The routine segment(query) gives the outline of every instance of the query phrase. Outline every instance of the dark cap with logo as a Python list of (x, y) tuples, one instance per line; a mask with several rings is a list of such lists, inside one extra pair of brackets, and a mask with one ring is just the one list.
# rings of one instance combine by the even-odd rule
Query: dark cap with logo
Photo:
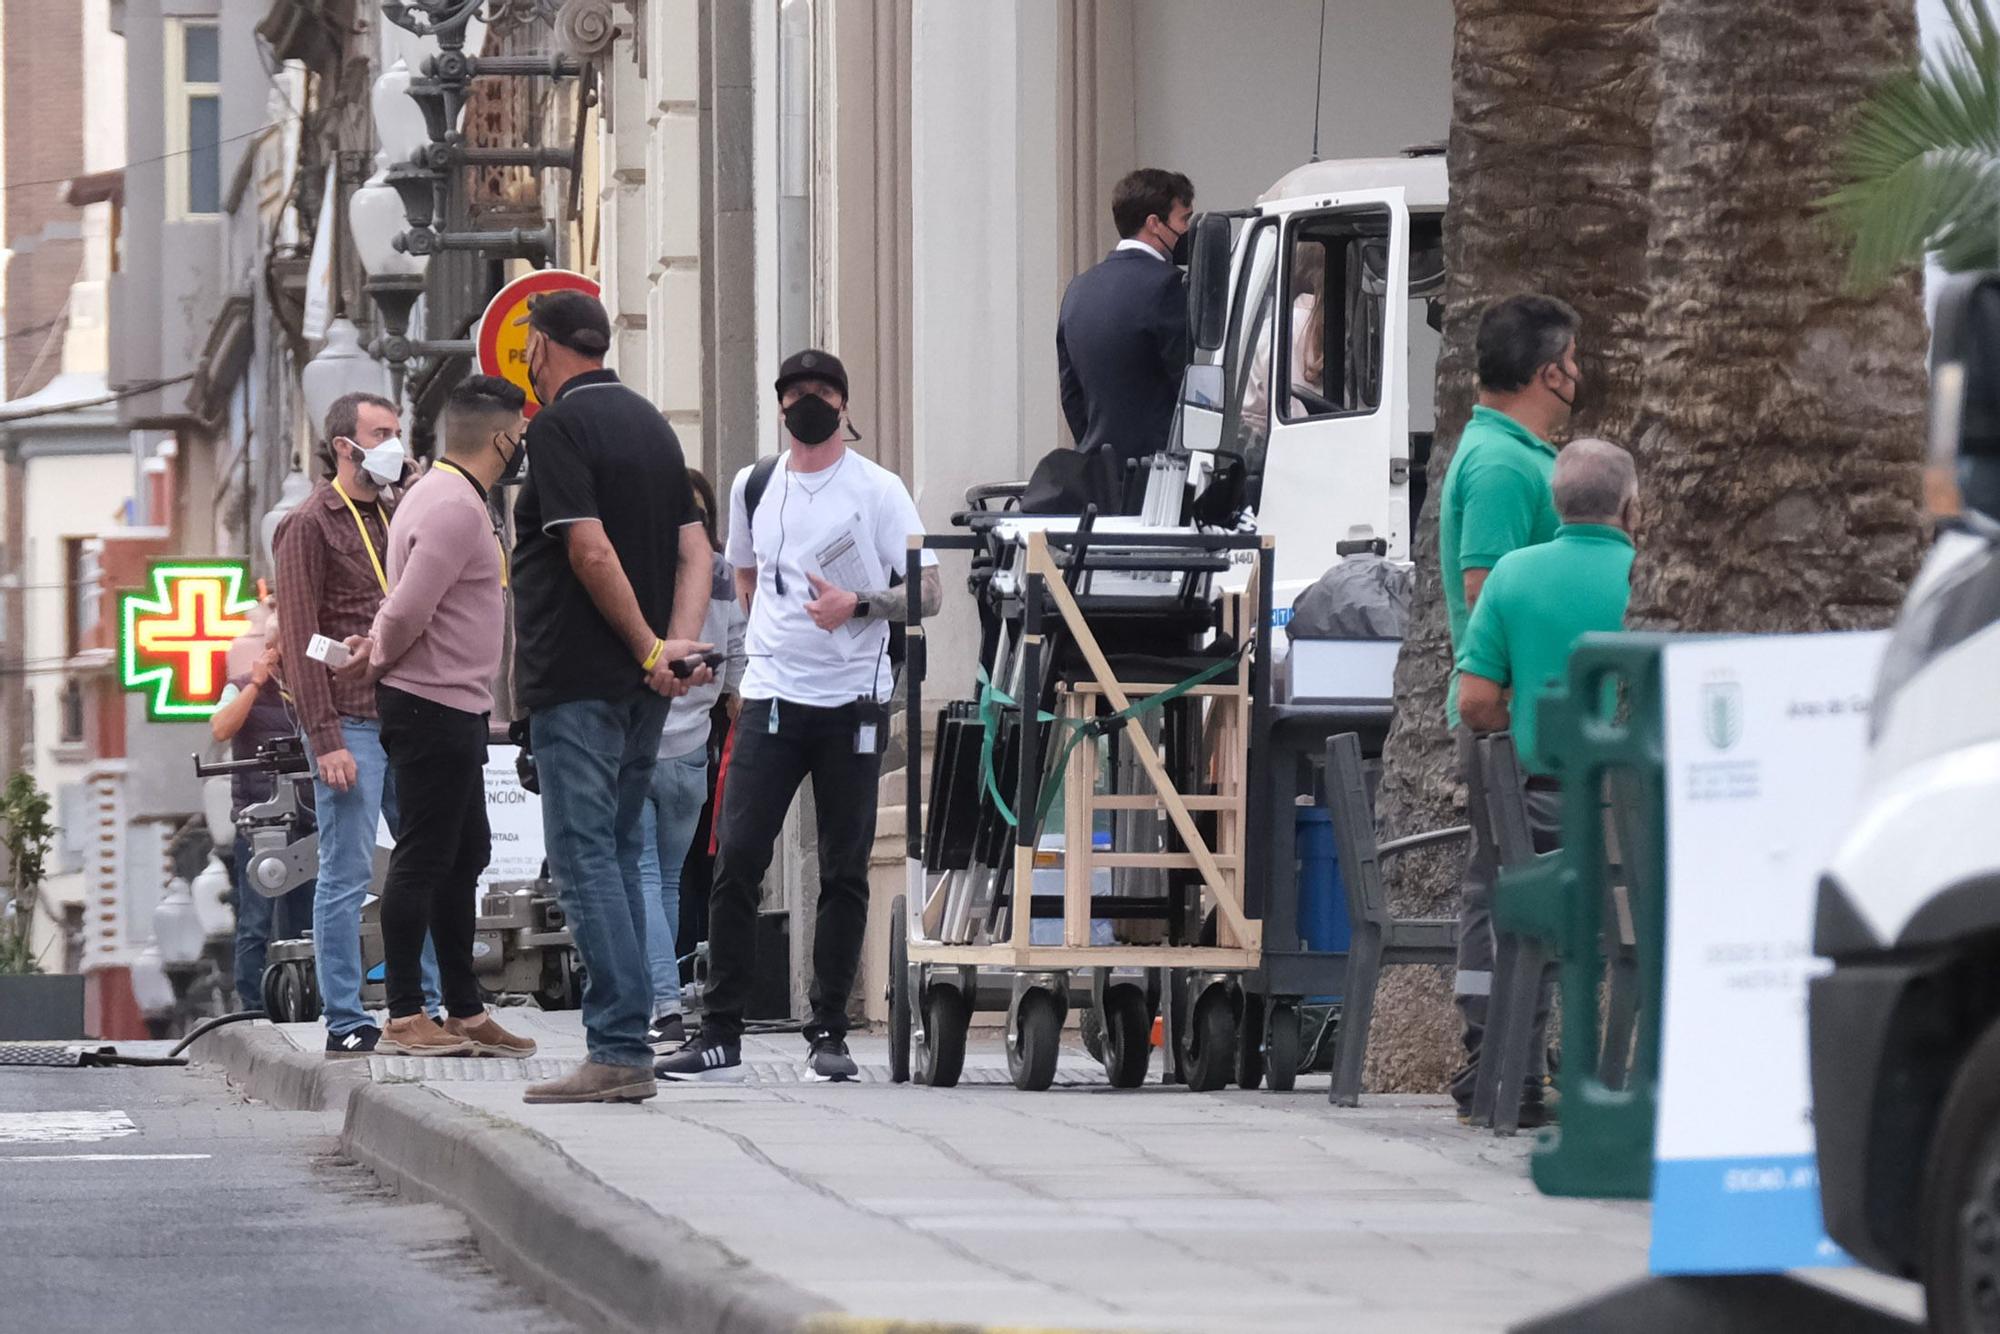
[(807, 349), (794, 354), (784, 361), (775, 383), (775, 392), (781, 397), (788, 386), (799, 380), (818, 379), (837, 387), (844, 401), (849, 395), (847, 374), (841, 361), (831, 353), (817, 349)]
[(528, 313), (516, 320), (516, 324), (525, 323), (553, 341), (585, 356), (602, 357), (611, 346), (610, 324), (604, 307), (598, 300), (581, 291), (559, 290), (530, 297)]

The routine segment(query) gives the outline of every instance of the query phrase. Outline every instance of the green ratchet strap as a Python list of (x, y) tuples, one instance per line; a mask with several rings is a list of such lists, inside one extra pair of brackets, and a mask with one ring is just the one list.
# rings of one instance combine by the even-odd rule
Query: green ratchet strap
[[(1138, 719), (1220, 676), (1237, 664), (1244, 652), (1241, 648), (1166, 690), (1136, 699), (1125, 708), (1093, 719), (1065, 720), (1045, 711), (1037, 711), (1038, 723), (1063, 723), (1071, 733), (1060, 750), (1051, 771), (1040, 791), (1032, 827), (1040, 830), (1062, 786), (1070, 756), (1085, 739), (1106, 734), (1127, 720)], [(1019, 819), (1003, 795), (994, 769), (994, 752), (1001, 709), (1018, 708), (1018, 702), (992, 684), (983, 665), (978, 670), (979, 693), (978, 714), (983, 730), (980, 759), (982, 788), (1008, 826), (1018, 829)]]

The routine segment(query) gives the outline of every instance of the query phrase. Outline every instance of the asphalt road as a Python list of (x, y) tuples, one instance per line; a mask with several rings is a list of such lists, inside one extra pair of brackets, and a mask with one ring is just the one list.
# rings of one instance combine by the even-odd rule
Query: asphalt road
[(0, 1067), (0, 1329), (75, 1334), (280, 1334), (377, 1329), (494, 1334), (576, 1328), (486, 1267), (458, 1215), (440, 1206), (400, 1202), (365, 1170), (338, 1158), (333, 1117), (278, 1111), (240, 1101), (213, 1073), (174, 1069), (43, 1069)]

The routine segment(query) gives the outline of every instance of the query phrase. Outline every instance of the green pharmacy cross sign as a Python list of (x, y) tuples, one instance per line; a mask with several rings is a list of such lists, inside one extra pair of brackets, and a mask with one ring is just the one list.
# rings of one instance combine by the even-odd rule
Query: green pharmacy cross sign
[(215, 711), (227, 679), (227, 653), (234, 640), (252, 629), (248, 615), (257, 605), (255, 598), (243, 595), (249, 572), (241, 560), (192, 558), (156, 561), (150, 565), (148, 588), (119, 593), (121, 682), (127, 691), (147, 691), (148, 718), (153, 721), (196, 721), (208, 719)]

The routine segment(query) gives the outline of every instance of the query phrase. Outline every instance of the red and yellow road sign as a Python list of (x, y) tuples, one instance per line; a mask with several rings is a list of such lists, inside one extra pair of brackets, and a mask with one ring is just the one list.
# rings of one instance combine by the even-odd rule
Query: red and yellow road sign
[(582, 274), (563, 270), (539, 270), (508, 283), (492, 298), (480, 321), (477, 346), (480, 373), (507, 379), (527, 395), (525, 414), (531, 418), (541, 407), (529, 382), (527, 360), (528, 326), (520, 320), (527, 312), (531, 299), (546, 292), (575, 289), (595, 298), (600, 296), (600, 284)]
[(127, 691), (148, 691), (148, 716), (152, 721), (201, 720), (213, 715), (227, 680), (226, 656), (233, 641), (253, 628), (247, 614), (257, 606), (255, 599), (243, 595), (249, 572), (241, 560), (189, 558), (153, 562), (149, 568), (149, 588), (120, 593), (121, 681)]

